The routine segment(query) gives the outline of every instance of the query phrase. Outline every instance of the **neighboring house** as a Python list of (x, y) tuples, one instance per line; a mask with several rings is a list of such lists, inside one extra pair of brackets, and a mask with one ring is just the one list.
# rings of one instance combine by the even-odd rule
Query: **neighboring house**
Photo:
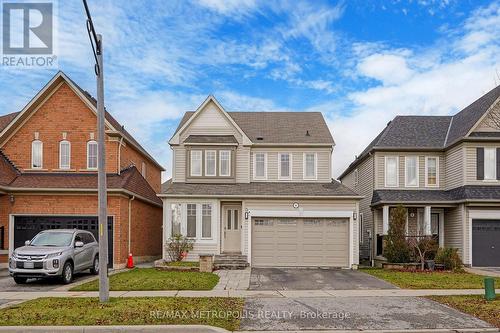
[[(164, 242), (174, 234), (182, 234), (194, 239), (194, 248), (187, 259), (197, 260), (199, 254), (230, 255), (247, 261), (253, 266), (317, 266), (356, 267), (358, 263), (358, 228), (357, 220), (359, 195), (331, 178), (332, 153), (335, 142), (320, 112), (226, 112), (213, 96), (209, 96), (195, 112), (186, 112), (169, 143), (173, 152), (172, 179), (164, 184), (160, 195), (164, 204)], [(164, 259), (169, 260), (168, 255), (164, 252)]]
[(400, 204), (408, 209), (407, 233), (411, 236), (435, 235), (441, 247), (458, 248), (464, 264), (471, 266), (500, 266), (500, 129), (492, 125), (490, 112), (498, 112), (500, 100), (500, 87), (496, 87), (454, 116), (397, 116), (386, 127), (339, 177), (342, 183), (364, 196), (360, 204), (360, 218), (363, 222), (360, 240), (361, 256), (368, 258), (372, 247), (371, 258), (382, 259), (382, 236), (387, 234), (392, 208)]
[[(20, 112), (0, 116), (0, 261), (4, 267), (7, 261), (7, 255), (41, 230), (56, 228), (75, 228), (89, 230), (97, 237), (97, 133), (96, 102), (89, 94), (81, 89), (63, 73), (59, 71), (45, 86)], [(160, 189), (162, 168), (141, 146), (108, 112), (106, 118), (106, 163), (108, 192), (109, 264), (118, 267), (125, 265), (129, 251), (133, 253), (138, 261), (161, 256), (162, 201), (156, 196)]]

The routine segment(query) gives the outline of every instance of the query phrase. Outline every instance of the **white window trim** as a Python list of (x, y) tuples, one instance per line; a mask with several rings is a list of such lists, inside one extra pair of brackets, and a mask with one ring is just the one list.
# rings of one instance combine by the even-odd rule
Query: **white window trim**
[[(59, 168), (62, 170), (67, 170), (71, 168), (71, 143), (67, 140), (62, 140), (61, 142), (60, 140), (59, 151)], [(64, 144), (68, 144), (69, 148), (68, 157), (68, 163), (67, 167), (62, 165), (62, 145)]]
[[(281, 180), (292, 180), (292, 174), (293, 154), (290, 152), (291, 153), (285, 152), (281, 153), (278, 153), (278, 179)], [(281, 156), (283, 155), (289, 155), (289, 177), (283, 177), (281, 174)]]
[[(219, 176), (228, 177), (232, 176), (231, 175), (231, 158), (232, 158), (231, 154), (231, 150), (220, 150), (219, 153)], [(221, 157), (223, 152), (227, 152), (228, 154), (228, 174), (222, 174), (222, 159)], [(216, 158), (217, 160), (217, 155)]]
[[(484, 157), (485, 155), (484, 162), (484, 169), (483, 174), (484, 172), (484, 177), (483, 181), (486, 182), (497, 182), (497, 176), (496, 178), (497, 170), (497, 166), (496, 159), (498, 158), (496, 155), (496, 148), (494, 147), (484, 147)], [(486, 158), (486, 150), (493, 151), (494, 160), (493, 165), (493, 173), (494, 177), (492, 178), (486, 178), (486, 163), (487, 165)]]
[[(168, 226), (166, 229), (166, 238), (172, 237), (172, 214), (171, 205), (174, 204), (174, 205), (181, 204), (181, 218), (180, 231), (183, 236), (186, 236), (187, 232), (187, 205), (192, 204), (196, 205), (196, 237), (188, 237), (196, 243), (212, 243), (216, 238), (218, 228), (216, 224), (217, 221), (216, 202), (192, 200), (194, 201), (187, 201), (181, 202), (175, 201), (168, 204), (167, 212), (168, 216)], [(202, 237), (202, 204), (209, 204), (211, 207), (211, 237)]]
[[(200, 150), (191, 150), (190, 153), (190, 176), (194, 176), (197, 177), (202, 176), (203, 164), (203, 152)], [(199, 161), (200, 165), (200, 169), (199, 167), (200, 172), (199, 174), (195, 174), (193, 171), (193, 153), (199, 153), (200, 157)]]
[[(388, 188), (394, 187), (392, 188), (399, 187), (399, 156), (385, 156), (384, 159), (384, 187), (390, 187)], [(394, 185), (389, 185), (387, 182), (387, 176), (388, 174), (387, 169), (388, 171), (387, 164), (387, 160), (391, 158), (395, 158), (396, 160), (396, 184)]]
[[(205, 150), (204, 158), (205, 166), (205, 176), (208, 177), (216, 177), (217, 175), (217, 151), (215, 150)], [(214, 174), (208, 174), (208, 162), (207, 164), (208, 158), (208, 153), (214, 153), (215, 157), (214, 158)]]
[[(34, 169), (43, 169), (43, 143), (41, 140), (37, 139), (37, 140), (32, 141), (31, 150), (31, 168)], [(34, 153), (33, 146), (35, 142), (40, 142), (40, 160), (41, 162), (39, 167), (35, 167), (33, 161), (34, 163)]]
[[(93, 140), (91, 140), (87, 142), (87, 159), (86, 157), (87, 163), (87, 169), (90, 170), (97, 170), (98, 168), (98, 145), (97, 141)], [(90, 167), (89, 162), (89, 148), (91, 144), (96, 144), (97, 148), (97, 154), (96, 158), (97, 162), (96, 163), (96, 167)]]
[(359, 213), (358, 216), (358, 224), (359, 240), (360, 244), (363, 244), (364, 242), (364, 235), (363, 228), (364, 222), (363, 217), (363, 213)]
[[(254, 152), (253, 155), (253, 178), (256, 180), (267, 180), (267, 153), (265, 152)], [(256, 165), (257, 167), (256, 160), (256, 155), (258, 154), (263, 154), (264, 156), (264, 177), (258, 177), (256, 174)]]
[[(409, 155), (411, 156), (405, 156), (405, 187), (419, 187), (419, 156), (413, 155)], [(413, 185), (408, 184), (408, 160), (411, 158), (415, 158), (416, 160), (416, 183), (417, 184)]]
[[(439, 187), (439, 156), (426, 156), (425, 159), (425, 187)], [(428, 184), (428, 160), (430, 159), (435, 159), (436, 161), (436, 185)]]
[[(303, 155), (303, 179), (306, 180), (317, 180), (317, 153), (309, 152), (304, 152)], [(312, 177), (307, 177), (306, 174), (306, 167), (307, 163), (306, 159), (306, 155), (309, 155), (312, 154), (314, 155), (314, 176)]]

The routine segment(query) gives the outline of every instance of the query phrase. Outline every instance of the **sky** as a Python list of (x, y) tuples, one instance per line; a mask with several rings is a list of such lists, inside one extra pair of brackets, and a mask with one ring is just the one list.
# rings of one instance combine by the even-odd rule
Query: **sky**
[[(105, 63), (105, 99), (107, 108), (167, 170), (163, 176), (164, 181), (171, 176), (171, 151), (167, 143), (185, 111), (194, 110), (212, 93), (227, 111), (322, 111), (336, 142), (333, 157), (333, 177), (338, 176), (395, 115), (443, 115), (454, 114), (500, 83), (500, 2), (475, 0), (409, 0), (291, 1), (229, 0), (137, 1), (88, 0), (97, 32), (103, 35)], [(92, 54), (88, 39), (82, 2), (78, 0), (58, 0), (56, 36), (58, 67), (50, 69), (27, 69), (17, 70), (0, 67), (0, 115), (19, 111), (58, 70), (62, 70), (81, 86), (95, 96), (95, 79)]]

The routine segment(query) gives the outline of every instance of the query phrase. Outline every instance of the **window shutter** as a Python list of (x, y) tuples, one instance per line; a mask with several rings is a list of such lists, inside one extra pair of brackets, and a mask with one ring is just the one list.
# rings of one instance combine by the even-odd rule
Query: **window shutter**
[(500, 148), (497, 148), (496, 151), (496, 176), (497, 180), (500, 180)]
[(476, 149), (477, 153), (476, 160), (477, 176), (477, 180), (483, 180), (484, 178), (484, 148), (478, 148)]

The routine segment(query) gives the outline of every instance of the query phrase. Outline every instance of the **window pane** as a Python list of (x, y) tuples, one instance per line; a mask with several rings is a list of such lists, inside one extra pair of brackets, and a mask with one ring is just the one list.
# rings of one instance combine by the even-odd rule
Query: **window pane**
[(42, 146), (43, 148), (42, 142), (37, 140), (32, 142), (32, 168), (42, 168)]
[(201, 176), (202, 172), (201, 170), (202, 152), (200, 151), (196, 151), (192, 150), (191, 153), (190, 169), (191, 176)]
[(205, 238), (210, 238), (211, 236), (211, 230), (212, 224), (211, 226), (212, 217), (212, 213), (211, 204), (203, 204), (202, 207), (202, 237)]
[(437, 185), (437, 158), (428, 158), (427, 163), (427, 181), (428, 185)]
[(60, 169), (69, 169), (70, 167), (70, 143), (66, 141), (62, 141), (60, 144)]
[(280, 154), (280, 176), (285, 178), (290, 177), (290, 155), (288, 154)]
[(414, 156), (412, 156), (406, 158), (406, 185), (412, 186), (416, 186), (418, 185), (417, 174), (417, 163), (418, 157)]
[(186, 236), (189, 237), (196, 237), (196, 208), (197, 210), (196, 204), (187, 204), (187, 232)]
[(227, 230), (232, 230), (232, 210), (227, 210), (227, 225), (226, 223)]
[(216, 152), (214, 151), (206, 151), (205, 154), (205, 175), (208, 176), (215, 176), (216, 174)]
[(439, 214), (434, 213), (432, 214), (431, 215), (431, 231), (432, 235), (438, 235), (439, 233)]
[(221, 151), (219, 152), (220, 156), (220, 175), (223, 176), (230, 176), (230, 160), (231, 152), (229, 151)]
[(387, 157), (386, 160), (386, 184), (389, 186), (396, 186), (397, 184), (397, 158), (395, 157)]
[(316, 175), (315, 154), (311, 154), (305, 154), (305, 165), (306, 169), (305, 176), (308, 178), (314, 178)]
[(485, 148), (484, 151), (484, 179), (489, 180), (495, 180), (496, 178), (496, 149), (494, 148)]
[(97, 159), (97, 150), (98, 150), (97, 146), (97, 142), (89, 142), (88, 145), (88, 161), (87, 166), (89, 169), (93, 169), (97, 168), (98, 164)]
[(181, 205), (179, 204), (173, 204), (171, 205), (172, 217), (172, 225), (171, 234), (172, 236), (181, 234), (181, 222), (182, 218), (181, 213)]
[(238, 218), (239, 211), (237, 210), (232, 211), (234, 212), (234, 219), (233, 223), (234, 227), (233, 230), (238, 230), (239, 226), (239, 216)]
[(256, 153), (255, 156), (256, 163), (255, 164), (256, 171), (255, 172), (256, 177), (265, 178), (265, 154), (263, 153)]

